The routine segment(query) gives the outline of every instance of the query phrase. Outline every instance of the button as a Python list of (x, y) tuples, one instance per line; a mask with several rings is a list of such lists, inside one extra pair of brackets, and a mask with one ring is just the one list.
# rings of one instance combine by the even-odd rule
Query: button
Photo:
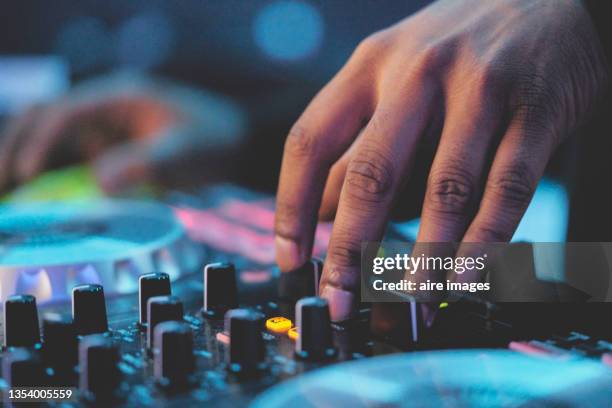
[(296, 342), (299, 335), (298, 334), (297, 327), (293, 327), (288, 330), (287, 335), (289, 338), (290, 339)]
[(254, 374), (262, 370), (266, 367), (265, 360), (265, 349), (262, 334), (264, 327), (264, 315), (256, 311), (248, 309), (234, 309), (227, 312), (225, 316), (225, 331), (230, 335), (229, 353), (227, 353), (227, 369), (233, 373), (247, 375)]
[(182, 302), (176, 296), (158, 296), (149, 298), (148, 303), (148, 315), (149, 321), (147, 329), (147, 348), (152, 351), (154, 344), (154, 329), (157, 324), (166, 321), (179, 321), (183, 320), (184, 311)]
[(187, 323), (172, 321), (166, 321), (156, 325), (154, 331), (155, 342), (156, 346), (153, 351), (154, 359), (154, 375), (156, 380), (159, 385), (165, 388), (181, 388), (186, 387), (193, 383), (193, 375), (195, 367), (194, 363), (193, 346), (193, 336), (191, 327)]
[(312, 259), (300, 267), (292, 271), (281, 273), (279, 279), (279, 299), (288, 301), (292, 304), (303, 297), (314, 296), (318, 295), (318, 287), (321, 276), (323, 264), (319, 259)]
[(75, 329), (78, 335), (85, 335), (99, 333), (105, 333), (108, 329), (108, 325), (104, 292), (102, 285), (92, 284), (87, 284), (74, 287), (72, 293), (72, 312)]
[(296, 354), (302, 358), (310, 360), (320, 360), (329, 358), (335, 355), (335, 350), (333, 346), (328, 302), (324, 299), (319, 297), (308, 297), (298, 301), (296, 305), (296, 323), (298, 335), (295, 347)]
[(284, 317), (273, 317), (266, 320), (266, 328), (273, 333), (282, 334), (286, 333), (292, 326), (292, 321)]
[(58, 314), (46, 314), (43, 318), (43, 340), (42, 353), (45, 364), (53, 369), (60, 378), (74, 374), (74, 369), (78, 362), (78, 341), (72, 318)]
[(14, 348), (2, 356), (2, 377), (9, 387), (36, 387), (45, 386), (44, 367), (38, 354), (31, 350), (23, 348)]
[(117, 400), (121, 395), (122, 374), (119, 368), (120, 356), (118, 347), (109, 338), (104, 335), (98, 334), (86, 336), (81, 340), (79, 348), (79, 388), (85, 399), (92, 400), (99, 402)]
[(17, 295), (8, 297), (4, 303), (4, 343), (5, 347), (32, 347), (40, 342), (40, 335), (37, 306), (35, 297), (30, 295)]
[(144, 325), (148, 322), (147, 315), (147, 302), (149, 298), (156, 296), (171, 295), (171, 288), (169, 275), (166, 273), (156, 272), (154, 273), (144, 274), (139, 277), (139, 306), (140, 310), (139, 321), (140, 325)]
[(237, 307), (238, 302), (236, 272), (234, 265), (230, 263), (215, 263), (206, 265), (204, 269), (204, 287), (203, 316), (211, 318), (221, 318), (227, 310)]

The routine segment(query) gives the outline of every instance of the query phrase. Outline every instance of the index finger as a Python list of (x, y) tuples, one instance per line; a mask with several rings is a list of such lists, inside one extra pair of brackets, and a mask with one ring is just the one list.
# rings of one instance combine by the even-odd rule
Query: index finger
[(280, 269), (286, 271), (294, 269), (302, 265), (310, 256), (321, 198), (330, 167), (351, 144), (368, 115), (369, 109), (369, 99), (366, 93), (359, 90), (355, 83), (340, 75), (327, 85), (313, 100), (292, 128), (288, 136), (285, 144), (278, 188), (275, 227), (276, 258)]

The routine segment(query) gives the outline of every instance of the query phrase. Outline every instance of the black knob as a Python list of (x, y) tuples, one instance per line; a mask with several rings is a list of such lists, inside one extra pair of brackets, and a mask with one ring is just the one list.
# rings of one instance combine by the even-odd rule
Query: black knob
[(296, 324), (298, 333), (298, 337), (295, 348), (296, 353), (299, 357), (311, 360), (320, 360), (331, 357), (336, 353), (333, 344), (328, 303), (325, 299), (318, 297), (308, 297), (298, 301), (296, 305)]
[(318, 287), (321, 276), (323, 264), (319, 259), (313, 259), (308, 261), (303, 265), (295, 270), (281, 273), (279, 277), (279, 299), (290, 302), (293, 306), (296, 301), (304, 297), (315, 296), (318, 294)]
[(144, 325), (148, 322), (147, 307), (148, 299), (155, 296), (159, 296), (170, 295), (171, 293), (170, 276), (166, 273), (151, 273), (140, 276), (139, 281), (139, 305), (140, 309), (139, 324)]
[(8, 297), (4, 303), (4, 343), (5, 347), (31, 347), (40, 342), (40, 335), (37, 306), (35, 297), (30, 295), (16, 295)]
[(154, 330), (155, 346), (153, 350), (154, 362), (154, 374), (159, 386), (170, 388), (180, 388), (188, 386), (192, 383), (194, 370), (193, 339), (192, 329), (189, 325), (183, 322), (171, 321), (166, 321), (156, 325)]
[(414, 301), (396, 303), (386, 302), (376, 303), (372, 305), (370, 324), (370, 332), (375, 336), (383, 338), (388, 342), (403, 348), (411, 347), (422, 341), (425, 327), (423, 312), (423, 304)]
[(256, 311), (248, 309), (234, 309), (227, 312), (225, 316), (225, 331), (230, 335), (229, 352), (227, 355), (227, 368), (232, 372), (239, 374), (251, 374), (262, 370), (266, 367), (265, 360), (265, 349), (262, 336), (262, 332), (264, 329), (264, 315)]
[(59, 377), (69, 375), (74, 373), (74, 369), (78, 362), (78, 341), (76, 332), (71, 318), (58, 314), (46, 314), (43, 318), (43, 345), (42, 349), (43, 359), (46, 365), (52, 368)]
[(9, 387), (38, 387), (46, 385), (45, 382), (44, 367), (37, 353), (31, 350), (23, 348), (14, 348), (2, 356), (2, 377)]
[(74, 287), (72, 293), (72, 312), (75, 329), (78, 335), (84, 335), (107, 332), (108, 328), (104, 291), (102, 285), (92, 284), (86, 284)]
[(203, 315), (206, 317), (217, 318), (221, 318), (227, 310), (237, 307), (238, 299), (236, 277), (236, 271), (234, 265), (230, 263), (215, 263), (206, 265), (204, 269), (204, 298)]
[(87, 399), (98, 401), (108, 401), (117, 399), (121, 393), (122, 374), (119, 368), (120, 356), (118, 347), (107, 336), (100, 334), (95, 334), (84, 337), (81, 341), (79, 348), (79, 388), (83, 396)]
[(156, 325), (165, 321), (181, 321), (183, 318), (183, 304), (176, 296), (157, 296), (149, 298), (147, 306), (148, 312), (147, 343), (147, 347), (151, 352), (154, 347), (154, 330)]

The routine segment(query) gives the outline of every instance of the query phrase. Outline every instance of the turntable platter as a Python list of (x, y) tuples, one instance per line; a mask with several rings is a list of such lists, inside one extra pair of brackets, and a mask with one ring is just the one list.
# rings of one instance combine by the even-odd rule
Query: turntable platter
[(537, 358), (506, 350), (478, 350), (474, 349), (408, 353), (366, 359), (339, 364), (305, 374), (280, 384), (263, 393), (252, 404), (252, 408), (301, 407), (476, 407), (482, 408), (513, 407), (572, 407), (576, 406), (609, 407), (612, 400), (612, 371), (601, 364), (586, 360), (569, 360)]
[(196, 269), (200, 259), (197, 248), (186, 238), (184, 229), (174, 216), (171, 208), (158, 203), (121, 200), (98, 200), (94, 201), (60, 202), (43, 202), (9, 205), (0, 207), (0, 292), (1, 299), (16, 292), (34, 294), (41, 301), (64, 298), (68, 295), (68, 289), (79, 283), (99, 283), (104, 285), (108, 293), (132, 291), (137, 283), (137, 276), (143, 273), (163, 269), (175, 279), (180, 273)]

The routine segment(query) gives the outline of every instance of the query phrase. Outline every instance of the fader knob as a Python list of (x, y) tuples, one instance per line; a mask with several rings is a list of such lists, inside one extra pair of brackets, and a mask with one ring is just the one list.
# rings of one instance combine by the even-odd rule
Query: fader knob
[(298, 332), (298, 338), (296, 342), (296, 354), (302, 358), (312, 360), (320, 360), (331, 357), (336, 353), (333, 344), (328, 302), (324, 299), (319, 297), (308, 297), (298, 301), (296, 305), (296, 324)]
[(122, 374), (119, 368), (120, 356), (118, 347), (107, 336), (99, 334), (85, 336), (81, 342), (79, 348), (79, 389), (87, 399), (98, 401), (108, 401), (116, 399), (119, 395), (122, 378)]
[(72, 293), (72, 312), (75, 329), (78, 335), (84, 335), (107, 332), (108, 328), (104, 291), (102, 285), (92, 284), (86, 284), (74, 287)]
[(148, 321), (147, 334), (147, 346), (150, 351), (152, 351), (154, 347), (154, 330), (156, 325), (165, 321), (181, 321), (183, 318), (183, 304), (176, 296), (157, 296), (149, 298), (147, 306), (149, 323)]
[(250, 374), (255, 373), (265, 368), (265, 349), (262, 336), (262, 332), (264, 329), (264, 315), (256, 311), (248, 309), (234, 309), (227, 312), (225, 316), (225, 329), (230, 337), (229, 350), (227, 364), (228, 370), (238, 374)]
[(35, 297), (30, 295), (17, 295), (8, 297), (4, 304), (4, 343), (5, 347), (31, 347), (40, 342), (40, 335), (37, 306)]
[(154, 374), (157, 381), (162, 387), (177, 388), (186, 387), (191, 383), (195, 367), (194, 363), (193, 346), (193, 336), (191, 327), (187, 324), (183, 322), (171, 321), (166, 321), (156, 325), (154, 330), (155, 344), (156, 345), (153, 351), (154, 361)]
[(204, 291), (203, 314), (205, 317), (220, 318), (228, 310), (237, 306), (238, 302), (236, 275), (236, 271), (234, 265), (230, 263), (215, 263), (206, 265), (204, 269)]
[(142, 275), (139, 279), (139, 306), (140, 310), (139, 323), (144, 326), (148, 321), (147, 306), (148, 299), (155, 296), (162, 296), (171, 294), (170, 276), (166, 273), (155, 272)]
[(292, 306), (298, 300), (305, 297), (318, 295), (318, 287), (321, 276), (323, 264), (319, 259), (313, 259), (308, 261), (300, 267), (291, 271), (281, 273), (279, 277), (279, 299), (291, 302)]
[(42, 351), (44, 362), (58, 374), (63, 375), (71, 374), (78, 362), (78, 341), (76, 332), (71, 318), (57, 314), (48, 314), (43, 317), (43, 344)]
[(44, 386), (44, 367), (37, 353), (31, 350), (23, 348), (16, 348), (3, 355), (2, 360), (2, 377), (9, 387), (37, 387)]
[(422, 341), (425, 326), (423, 312), (423, 304), (413, 301), (408, 302), (388, 303), (383, 302), (372, 304), (370, 324), (370, 330), (373, 335), (385, 338), (394, 344), (399, 345), (404, 348), (413, 346)]

